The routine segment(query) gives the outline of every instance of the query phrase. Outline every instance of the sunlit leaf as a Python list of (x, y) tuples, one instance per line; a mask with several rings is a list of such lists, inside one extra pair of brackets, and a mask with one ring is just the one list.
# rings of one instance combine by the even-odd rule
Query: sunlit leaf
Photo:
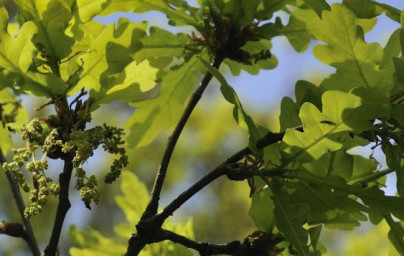
[(77, 7), (81, 21), (84, 22), (90, 21), (93, 17), (101, 12), (111, 1), (112, 0), (77, 0)]
[(117, 242), (112, 239), (105, 237), (95, 230), (81, 231), (74, 226), (69, 228), (69, 235), (76, 245), (84, 248), (80, 248), (72, 247), (69, 252), (73, 256), (95, 256), (99, 255), (104, 256), (119, 256), (124, 255), (126, 251), (126, 244)]
[(314, 53), (317, 58), (323, 62), (337, 68), (337, 72), (322, 83), (327, 89), (335, 89), (347, 91), (355, 87), (362, 86), (368, 88), (376, 86), (383, 86), (384, 90), (392, 86), (391, 74), (381, 72), (378, 67), (378, 63), (382, 59), (383, 53), (382, 48), (377, 43), (365, 43), (363, 39), (363, 33), (358, 29), (356, 18), (353, 13), (340, 4), (334, 4), (331, 8), (331, 12), (323, 12), (323, 22), (317, 25), (312, 27), (311, 31), (314, 36), (329, 45), (317, 45), (314, 49)]
[(197, 58), (202, 62), (206, 69), (219, 81), (221, 85), (220, 89), (225, 99), (230, 103), (234, 105), (233, 114), (234, 117), (239, 126), (245, 129), (249, 132), (249, 146), (253, 151), (258, 152), (257, 143), (260, 138), (258, 131), (252, 119), (244, 110), (235, 90), (229, 85), (221, 73), (217, 69), (213, 67), (207, 62), (202, 57)]
[(127, 20), (121, 19), (118, 24), (116, 29), (113, 23), (104, 28), (100, 34), (94, 39), (88, 47), (87, 53), (83, 54), (77, 62), (81, 67), (80, 74), (71, 81), (70, 93), (72, 94), (83, 88), (89, 90), (93, 90), (97, 92), (105, 92), (121, 82), (121, 81), (115, 77), (120, 74), (125, 69), (127, 65), (133, 61), (129, 55), (135, 51), (132, 42), (133, 38), (144, 36), (147, 25), (146, 23), (134, 23)]
[(163, 76), (161, 83), (161, 89), (158, 96), (152, 99), (131, 104), (136, 108), (135, 112), (127, 121), (125, 125), (130, 131), (127, 142), (132, 147), (144, 146), (153, 141), (158, 134), (162, 131), (170, 128), (178, 121), (185, 106), (185, 103), (196, 83), (196, 74), (203, 72), (203, 64), (196, 58), (192, 58), (181, 65), (175, 66)]
[[(65, 30), (69, 21), (70, 21), (71, 15), (70, 7), (63, 0), (32, 0), (28, 1), (22, 0), (16, 0), (15, 2), (19, 7), (21, 12), (19, 14), (28, 20), (32, 20), (36, 25), (38, 29), (38, 33), (34, 39), (36, 43), (39, 43), (43, 45), (50, 56), (59, 60), (64, 58), (71, 53), (71, 49), (70, 48), (74, 42), (74, 39), (65, 34)], [(53, 62), (52, 65), (56, 65)]]
[[(15, 118), (15, 123), (28, 122), (28, 113), (22, 105), (19, 109), (18, 107), (17, 115), (14, 115), (12, 112), (15, 106), (13, 103), (19, 102), (10, 92), (8, 88), (7, 88), (0, 91), (0, 102), (1, 116), (7, 115), (11, 115), (11, 117)], [(14, 144), (8, 126), (7, 120), (2, 119), (0, 125), (0, 141), (2, 142), (0, 150), (2, 151), (3, 155), (7, 155), (7, 151), (14, 148)]]
[(379, 1), (357, 0), (344, 0), (343, 3), (354, 12), (357, 17), (362, 18), (372, 18), (381, 14), (384, 13), (393, 20), (397, 22), (400, 22), (400, 18), (401, 14), (400, 10), (397, 9), (389, 5), (382, 3)]
[(122, 11), (132, 11), (136, 13), (142, 13), (150, 11), (159, 11), (167, 15), (171, 22), (177, 26), (190, 25), (196, 28), (200, 28), (200, 22), (190, 15), (190, 8), (184, 8), (184, 5), (178, 7), (172, 5), (172, 1), (158, 0), (114, 0), (98, 15), (107, 15), (115, 12)]
[(311, 8), (321, 17), (322, 15), (322, 11), (326, 10), (330, 10), (330, 8), (326, 1), (324, 0), (302, 0)]
[(137, 62), (141, 62), (145, 59), (155, 59), (163, 57), (180, 57), (184, 52), (184, 48), (189, 39), (185, 34), (173, 34), (166, 30), (156, 27), (150, 27), (150, 35), (143, 37), (139, 40), (139, 50), (134, 54), (134, 58)]
[(386, 220), (390, 227), (390, 232), (389, 230), (388, 236), (390, 240), (394, 246), (397, 251), (402, 255), (404, 254), (404, 228), (402, 224), (393, 220), (391, 217), (392, 216), (388, 216), (387, 215)]
[(7, 29), (8, 15), (6, 10), (4, 7), (0, 7), (0, 66), (4, 70), (0, 70), (3, 74), (3, 77), (7, 79), (6, 81), (1, 81), (2, 84), (31, 92), (37, 95), (46, 95), (48, 96), (62, 92), (65, 87), (64, 82), (52, 73), (40, 73), (32, 71), (33, 59), (35, 59), (37, 51), (31, 40), (37, 31), (36, 25), (31, 21), (24, 23), (18, 33), (18, 37), (14, 37), (8, 34)]
[[(274, 226), (274, 204), (272, 200), (272, 193), (270, 189), (266, 188), (261, 191), (254, 193), (252, 197), (251, 206), (249, 210), (249, 215), (253, 220), (257, 229), (271, 234)], [(261, 189), (264, 187), (264, 183), (257, 178), (255, 186), (258, 188), (256, 189)]]
[[(273, 55), (269, 58), (260, 60), (247, 64), (241, 63), (237, 61), (227, 59), (223, 62), (228, 65), (233, 75), (240, 75), (241, 70), (244, 70), (251, 74), (257, 75), (260, 70), (264, 70), (271, 69), (275, 68), (277, 66), (278, 62), (277, 58)], [(272, 46), (270, 42), (266, 40), (263, 40), (254, 42), (252, 41), (246, 43), (241, 49), (245, 50), (250, 54), (259, 54), (265, 52), (269, 52)]]
[(309, 235), (308, 230), (304, 229), (303, 225), (310, 209), (308, 205), (303, 203), (295, 204), (291, 203), (287, 193), (283, 190), (281, 186), (282, 185), (277, 182), (272, 185), (271, 188), (273, 194), (275, 221), (276, 226), (279, 230), (289, 240), (292, 245), (299, 253), (299, 255), (311, 255), (308, 244), (309, 244)]

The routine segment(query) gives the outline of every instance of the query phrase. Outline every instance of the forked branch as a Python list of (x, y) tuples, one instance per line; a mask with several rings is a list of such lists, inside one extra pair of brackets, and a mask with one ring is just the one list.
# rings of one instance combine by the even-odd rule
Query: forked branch
[[(148, 218), (152, 216), (157, 213), (158, 205), (161, 191), (167, 171), (171, 158), (173, 152), (180, 135), (192, 112), (199, 101), (202, 95), (209, 83), (212, 78), (212, 74), (207, 72), (201, 82), (199, 87), (193, 94), (181, 118), (169, 139), (168, 144), (165, 151), (157, 174), (155, 180), (151, 193), (151, 198), (146, 210), (143, 215), (142, 219)], [(218, 68), (223, 61), (223, 57), (216, 56), (212, 63), (212, 67)]]

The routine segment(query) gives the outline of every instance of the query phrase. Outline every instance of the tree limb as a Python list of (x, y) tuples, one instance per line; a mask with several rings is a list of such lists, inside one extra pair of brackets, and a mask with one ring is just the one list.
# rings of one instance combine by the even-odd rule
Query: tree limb
[(60, 191), (59, 194), (59, 201), (56, 214), (52, 231), (50, 239), (48, 244), (44, 252), (45, 256), (55, 256), (57, 250), (61, 232), (63, 225), (65, 217), (67, 213), (71, 206), (69, 199), (69, 189), (70, 183), (73, 167), (72, 158), (67, 156), (64, 160), (64, 165), (63, 172), (59, 176)]
[[(161, 240), (157, 238), (162, 231), (161, 227), (165, 220), (187, 201), (207, 185), (221, 176), (226, 174), (229, 164), (235, 163), (242, 159), (246, 155), (250, 154), (252, 152), (247, 146), (233, 155), (213, 170), (210, 172), (181, 194), (168, 205), (161, 212), (150, 217), (143, 218), (136, 226), (138, 234), (133, 234), (129, 241), (128, 249), (126, 254), (127, 256), (138, 255), (144, 246), (151, 243), (154, 243)], [(262, 148), (277, 142), (281, 141), (285, 133), (274, 133), (270, 132), (257, 142), (257, 147)], [(302, 129), (300, 126), (298, 130)]]
[[(199, 101), (204, 91), (212, 78), (212, 74), (208, 71), (205, 75), (198, 88), (193, 94), (181, 118), (169, 139), (168, 144), (165, 151), (157, 174), (154, 183), (151, 193), (151, 198), (149, 203), (142, 217), (144, 219), (152, 216), (157, 213), (158, 205), (160, 197), (161, 190), (163, 185), (167, 170), (173, 152), (180, 135), (186, 123), (195, 107)], [(212, 67), (218, 68), (223, 60), (223, 57), (216, 56), (212, 63)]]
[[(268, 251), (272, 249), (279, 243), (284, 240), (283, 238), (270, 235), (263, 232), (255, 232), (261, 235), (256, 237), (250, 240), (249, 237), (252, 238), (254, 233), (242, 241), (234, 241), (224, 244), (216, 244), (200, 242), (195, 241), (183, 236), (168, 230), (160, 230), (158, 239), (156, 240), (161, 241), (168, 240), (173, 242), (198, 251), (201, 256), (206, 256), (222, 254), (238, 256), (246, 256), (253, 255), (257, 256), (262, 255), (268, 255)], [(255, 240), (252, 244), (251, 240)]]
[[(25, 208), (25, 204), (22, 197), (21, 192), (17, 183), (15, 179), (11, 173), (7, 172), (5, 172), (7, 179), (9, 183), (12, 194), (13, 194), (14, 200), (16, 202), (18, 210), (24, 227), (25, 235), (23, 236), (22, 237), (28, 245), (33, 256), (40, 256), (40, 251), (33, 231), (32, 226), (29, 220), (25, 218), (24, 213)], [(5, 156), (3, 154), (1, 150), (0, 151), (0, 161), (1, 165), (6, 162)]]
[[(160, 222), (162, 222), (175, 212), (180, 206), (191, 198), (202, 189), (213, 181), (221, 176), (226, 174), (228, 165), (235, 163), (239, 161), (246, 155), (250, 154), (251, 150), (247, 147), (245, 147), (226, 160), (213, 170), (203, 177), (193, 185), (181, 194), (168, 205), (158, 214), (154, 217)], [(257, 142), (257, 147), (261, 148), (265, 147), (282, 140), (285, 133), (274, 133), (270, 132)], [(296, 129), (301, 130), (301, 127)]]

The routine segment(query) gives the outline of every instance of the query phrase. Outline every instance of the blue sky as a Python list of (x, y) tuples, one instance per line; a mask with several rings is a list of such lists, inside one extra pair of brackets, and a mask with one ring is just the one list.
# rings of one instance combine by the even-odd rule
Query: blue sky
[[(312, 51), (313, 46), (318, 42), (312, 42), (311, 46), (303, 53), (299, 53), (295, 52), (285, 37), (279, 37), (272, 40), (273, 47), (271, 52), (278, 58), (279, 62), (278, 66), (274, 69), (261, 71), (259, 75), (251, 75), (245, 72), (236, 78), (227, 73), (227, 80), (234, 86), (247, 110), (256, 111), (278, 111), (281, 101), (284, 96), (293, 96), (294, 92), (294, 86), (297, 80), (320, 81), (320, 78), (324, 77), (331, 73), (334, 69), (323, 64), (314, 58)], [(378, 22), (374, 29), (365, 36), (367, 42), (380, 42), (382, 46), (387, 42), (388, 36), (400, 25), (383, 15), (378, 18)], [(104, 17), (97, 17), (97, 20), (105, 23), (116, 22), (121, 16), (135, 21), (147, 20), (152, 25), (156, 25), (161, 26), (167, 23), (165, 15), (157, 12), (143, 13), (145, 14), (119, 13)], [(386, 0), (383, 2), (399, 9), (404, 9), (404, 1), (398, 0)], [(191, 27), (174, 28), (167, 26), (171, 31), (191, 31)], [(285, 25), (289, 19), (284, 15), (280, 14)], [(330, 3), (342, 1), (326, 1)], [(189, 2), (195, 3), (194, 0)]]

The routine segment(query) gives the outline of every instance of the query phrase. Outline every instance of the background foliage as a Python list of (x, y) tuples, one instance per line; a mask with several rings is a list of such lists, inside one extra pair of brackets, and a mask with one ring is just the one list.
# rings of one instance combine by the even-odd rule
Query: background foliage
[[(365, 41), (364, 34), (372, 29), (379, 15), (384, 15), (398, 23), (402, 22), (401, 11), (388, 5), (366, 0), (329, 4), (325, 1), (236, 1), (198, 1), (201, 9), (188, 5), (186, 1), (70, 1), (13, 1), (18, 5), (17, 27), (11, 11), (0, 8), (0, 83), (3, 89), (0, 96), (2, 102), (14, 101), (14, 95), (21, 95), (31, 115), (41, 117), (56, 114), (50, 105), (36, 112), (32, 110), (61, 95), (71, 102), (84, 89), (89, 92), (86, 111), (94, 112), (89, 128), (106, 122), (110, 125), (125, 126), (127, 133), (126, 144), (130, 161), (122, 175), (120, 184), (108, 186), (100, 182), (97, 188), (102, 194), (101, 202), (88, 213), (80, 202), (80, 194), (72, 190), (74, 216), (86, 215), (87, 220), (80, 221), (84, 229), (73, 226), (69, 228), (70, 241), (65, 237), (60, 244), (61, 251), (74, 255), (121, 255), (125, 253), (128, 240), (148, 203), (148, 191), (144, 184), (151, 184), (171, 128), (178, 122), (187, 100), (207, 69), (220, 83), (220, 92), (215, 84), (206, 92), (207, 98), (197, 107), (181, 137), (171, 164), (162, 199), (163, 206), (186, 188), (237, 150), (248, 144), (255, 155), (264, 159), (265, 165), (244, 166), (247, 171), (258, 171), (254, 175), (256, 193), (249, 199), (251, 189), (247, 183), (219, 179), (183, 207), (162, 226), (195, 240), (219, 243), (242, 239), (256, 230), (279, 234), (287, 240), (277, 247), (287, 249), (282, 252), (273, 249), (271, 253), (314, 255), (328, 251), (337, 255), (346, 254), (386, 255), (403, 254), (404, 232), (401, 221), (404, 216), (401, 146), (403, 121), (402, 104), (402, 28), (391, 34), (385, 46)], [(286, 37), (296, 52), (305, 52), (315, 38), (314, 56), (336, 71), (318, 83), (298, 81), (295, 88), (295, 97), (282, 99), (279, 120), (270, 113), (251, 115), (225, 78), (207, 64), (212, 56), (225, 55), (224, 68), (236, 76), (245, 71), (256, 75), (260, 70), (276, 68), (276, 52), (271, 52), (271, 38)], [(201, 34), (193, 35), (186, 29), (178, 33), (121, 18), (117, 24), (106, 25), (92, 20), (96, 16), (104, 16), (120, 11), (141, 13), (155, 10), (166, 14), (170, 25), (179, 26), (190, 25)], [(391, 241), (380, 246), (376, 243), (335, 248), (334, 233), (319, 234), (322, 228), (348, 230), (361, 226), (366, 219), (378, 227), (369, 226), (369, 240), (382, 236)], [(50, 198), (41, 216), (32, 218), (41, 248), (46, 245), (51, 226), (48, 221), (58, 200)], [(97, 150), (94, 154), (98, 157), (82, 163), (89, 175), (95, 174), (101, 180), (114, 160)], [(192, 251), (169, 242), (148, 245), (141, 255), (192, 255)], [(384, 154), (388, 165), (382, 168), (374, 158), (355, 154), (353, 148), (368, 145)], [(285, 133), (283, 140), (260, 149), (256, 146), (257, 140), (267, 131)], [(392, 172), (397, 176), (397, 196), (386, 196), (382, 190), (386, 174)], [(230, 47), (225, 38), (234, 26), (248, 39)], [(7, 256), (25, 250), (21, 241), (12, 240), (2, 249)], [(5, 125), (0, 132), (3, 137), (1, 148), (4, 153), (13, 146), (7, 129)], [(4, 210), (11, 196), (2, 178), (1, 204)], [(1, 217), (11, 221), (19, 221), (16, 210), (8, 207)], [(20, 109), (12, 127), (29, 120), (25, 111)], [(62, 168), (57, 161), (49, 160), (49, 170)], [(275, 17), (282, 14), (291, 16), (286, 23)], [(3, 113), (12, 112), (10, 104), (6, 104)], [(49, 177), (56, 181), (58, 173), (49, 172)], [(349, 235), (347, 241), (357, 241)], [(303, 131), (294, 128), (303, 125)], [(221, 20), (214, 15), (223, 15)]]

